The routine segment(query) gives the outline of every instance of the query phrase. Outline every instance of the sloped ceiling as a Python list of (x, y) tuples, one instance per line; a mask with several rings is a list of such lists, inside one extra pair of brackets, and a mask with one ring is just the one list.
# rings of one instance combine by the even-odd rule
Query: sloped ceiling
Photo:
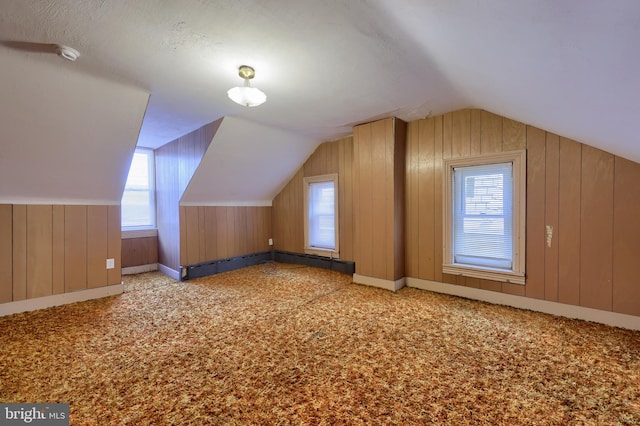
[(225, 117), (217, 131), (196, 172), (190, 182), (181, 199), (181, 205), (271, 205), (271, 201), (291, 177), (290, 170), (297, 170), (317, 144), (312, 138), (298, 135), (236, 117)]
[[(393, 114), (408, 121), (465, 107), (482, 108), (565, 136), (640, 162), (640, 145), (635, 127), (640, 111), (640, 55), (636, 52), (640, 33), (640, 2), (633, 0), (483, 0), (325, 1), (305, 0), (219, 1), (185, 0), (173, 3), (159, 0), (112, 2), (93, 0), (12, 0), (3, 2), (0, 17), (0, 61), (22, 61), (47, 71), (73, 69), (73, 79), (94, 78), (106, 90), (136, 87), (151, 94), (137, 144), (155, 148), (220, 117), (228, 117), (224, 142), (211, 144), (217, 158), (208, 158), (203, 166), (242, 162), (253, 166), (249, 177), (243, 167), (229, 168), (227, 191), (212, 187), (206, 196), (203, 185), (195, 182), (186, 199), (214, 202), (264, 200), (273, 194), (279, 174), (292, 175), (299, 166), (300, 151), (308, 156), (319, 142), (350, 134), (352, 125)], [(253, 83), (268, 95), (268, 103), (256, 108), (243, 108), (226, 99), (226, 90), (241, 83), (236, 70), (242, 63), (253, 66), (257, 73)], [(79, 50), (82, 56), (74, 63), (7, 42), (65, 43)], [(27, 91), (13, 92), (26, 105), (43, 105), (55, 109), (55, 102)], [(73, 111), (76, 124), (86, 135), (96, 120), (83, 111)], [(298, 140), (300, 145), (290, 159), (279, 150), (278, 139)], [(3, 75), (20, 87), (27, 85), (30, 72)], [(273, 182), (259, 194), (239, 181)], [(54, 117), (44, 114), (31, 120), (53, 128)], [(107, 150), (100, 140), (85, 141), (94, 150)], [(9, 160), (20, 164), (28, 161), (24, 155), (12, 153)], [(2, 110), (10, 109), (14, 99), (1, 97)], [(264, 126), (282, 133), (262, 132)]]
[(2, 63), (0, 85), (0, 203), (85, 204), (119, 204), (135, 144), (149, 95), (140, 89), (112, 83), (62, 67), (56, 62), (60, 60), (54, 57), (49, 61), (37, 61), (13, 52), (5, 53)]

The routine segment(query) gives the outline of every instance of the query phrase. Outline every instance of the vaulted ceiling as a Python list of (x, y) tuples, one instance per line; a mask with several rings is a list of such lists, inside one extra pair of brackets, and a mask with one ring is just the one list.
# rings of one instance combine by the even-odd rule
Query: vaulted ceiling
[[(392, 114), (408, 121), (465, 107), (480, 108), (566, 136), (635, 161), (640, 161), (640, 138), (635, 126), (640, 115), (640, 2), (633, 0), (403, 0), (318, 1), (314, 0), (183, 0), (175, 3), (162, 0), (113, 1), (91, 0), (3, 0), (0, 10), (0, 125), (0, 181), (7, 180), (9, 167), (15, 172), (38, 156), (71, 169), (86, 170), (87, 182), (117, 181), (97, 197), (118, 200), (133, 146), (158, 147), (220, 117), (231, 117), (224, 126), (224, 137), (212, 143), (209, 161), (224, 167), (227, 158), (247, 167), (226, 169), (224, 178), (231, 182), (250, 178), (261, 183), (261, 190), (238, 184), (203, 193), (203, 188), (190, 188), (193, 201), (259, 201), (269, 197), (297, 169), (318, 143), (350, 133), (352, 125)], [(264, 91), (269, 98), (263, 106), (247, 109), (227, 99), (226, 90), (241, 83), (236, 69), (244, 63), (257, 69), (253, 85)], [(74, 63), (57, 57), (49, 44), (68, 44), (82, 54)], [(26, 197), (39, 195), (35, 189), (14, 190), (0, 183), (0, 200), (13, 190)], [(63, 174), (42, 160), (32, 167), (46, 175)], [(43, 196), (53, 191), (51, 179), (43, 179)], [(75, 198), (75, 193), (59, 194), (62, 198)], [(240, 175), (250, 169), (253, 176)]]

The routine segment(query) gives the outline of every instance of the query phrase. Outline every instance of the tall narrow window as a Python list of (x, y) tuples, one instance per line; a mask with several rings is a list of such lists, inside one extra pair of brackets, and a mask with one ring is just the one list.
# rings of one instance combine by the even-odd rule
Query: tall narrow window
[(153, 150), (144, 148), (137, 148), (134, 153), (121, 203), (122, 219), (122, 228), (137, 229), (151, 228), (155, 227), (156, 218), (155, 209), (155, 184), (154, 161), (154, 154)]
[(326, 175), (304, 178), (305, 210), (305, 252), (324, 256), (339, 257), (338, 211), (337, 194), (337, 174)]
[(445, 194), (448, 198), (445, 202), (445, 246), (443, 272), (448, 273), (524, 284), (524, 221), (525, 185), (524, 152), (498, 154), (482, 157), (447, 160), (445, 164), (446, 177)]

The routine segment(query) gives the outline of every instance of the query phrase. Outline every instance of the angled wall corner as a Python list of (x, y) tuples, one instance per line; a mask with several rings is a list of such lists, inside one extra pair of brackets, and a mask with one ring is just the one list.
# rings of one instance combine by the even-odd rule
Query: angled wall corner
[(180, 230), (179, 205), (184, 193), (200, 164), (223, 120), (221, 118), (175, 140), (155, 150), (156, 164), (156, 193), (158, 240), (158, 262), (174, 271), (178, 271), (180, 267)]

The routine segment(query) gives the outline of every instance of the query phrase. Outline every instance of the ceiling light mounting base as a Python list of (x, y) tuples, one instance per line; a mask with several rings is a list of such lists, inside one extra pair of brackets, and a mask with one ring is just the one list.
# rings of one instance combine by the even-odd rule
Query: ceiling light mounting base
[(56, 46), (56, 50), (58, 55), (63, 58), (70, 61), (75, 61), (80, 55), (80, 53), (76, 50), (68, 46), (62, 45), (60, 45), (60, 44)]
[(238, 73), (241, 78), (246, 79), (253, 79), (255, 76), (255, 70), (251, 67), (246, 65), (242, 65), (239, 67), (239, 71)]

